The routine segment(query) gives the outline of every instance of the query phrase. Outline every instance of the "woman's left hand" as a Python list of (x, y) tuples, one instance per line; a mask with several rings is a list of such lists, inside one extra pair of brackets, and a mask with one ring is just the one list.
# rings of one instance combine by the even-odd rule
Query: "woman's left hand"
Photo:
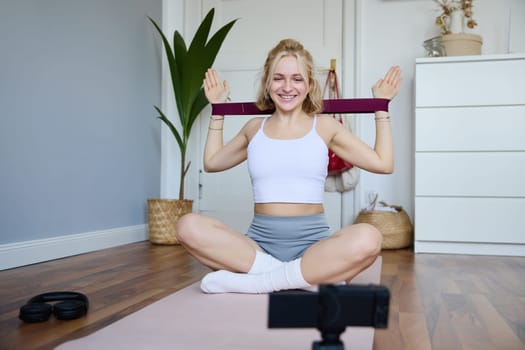
[(393, 66), (388, 71), (383, 79), (378, 80), (372, 88), (372, 93), (375, 98), (385, 98), (390, 100), (394, 98), (399, 90), (402, 80), (400, 66)]

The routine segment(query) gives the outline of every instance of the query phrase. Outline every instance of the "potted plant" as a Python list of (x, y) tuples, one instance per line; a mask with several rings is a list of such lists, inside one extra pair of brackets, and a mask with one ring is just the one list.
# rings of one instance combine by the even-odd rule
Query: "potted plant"
[(473, 55), (477, 55), (481, 54), (482, 36), (464, 32), (465, 21), (468, 28), (472, 29), (478, 24), (473, 18), (473, 0), (434, 0), (439, 6), (442, 13), (436, 17), (435, 23), (440, 27), (441, 33), (441, 41), (444, 47), (447, 56)]
[(186, 199), (184, 192), (185, 178), (191, 162), (186, 162), (187, 147), (192, 128), (200, 113), (208, 103), (202, 85), (207, 69), (211, 67), (223, 42), (236, 20), (230, 22), (222, 27), (208, 40), (210, 30), (214, 15), (213, 7), (205, 17), (198, 28), (188, 48), (183, 38), (179, 32), (175, 31), (173, 37), (173, 49), (158, 24), (152, 18), (148, 17), (162, 38), (170, 73), (174, 97), (177, 108), (180, 125), (180, 130), (172, 123), (159, 107), (153, 106), (159, 114), (158, 118), (168, 126), (178, 145), (180, 152), (180, 174), (179, 199), (148, 199), (149, 238), (152, 243), (163, 244), (177, 244), (175, 233), (175, 224), (179, 217), (192, 211), (193, 200)]

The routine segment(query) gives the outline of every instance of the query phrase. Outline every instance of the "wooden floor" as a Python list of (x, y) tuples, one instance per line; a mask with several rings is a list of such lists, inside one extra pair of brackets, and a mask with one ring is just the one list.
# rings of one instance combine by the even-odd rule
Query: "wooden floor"
[[(50, 349), (68, 340), (87, 335), (131, 313), (200, 279), (208, 270), (187, 255), (181, 246), (152, 246), (147, 241), (78, 256), (0, 272), (0, 350)], [(414, 254), (411, 250), (383, 251), (383, 266), (381, 283), (390, 289), (391, 297), (389, 324), (387, 330), (375, 330), (374, 349), (448, 350), (461, 349), (484, 350), (525, 349), (525, 258), (476, 256)], [(18, 320), (18, 310), (28, 299), (37, 294), (58, 290), (71, 290), (85, 293), (91, 300), (88, 316), (72, 321), (51, 320), (45, 323), (25, 324)]]

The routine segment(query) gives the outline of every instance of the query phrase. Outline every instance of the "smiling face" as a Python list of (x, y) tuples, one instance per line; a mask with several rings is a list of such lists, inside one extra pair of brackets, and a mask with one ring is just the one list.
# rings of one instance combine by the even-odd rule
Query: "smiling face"
[(301, 43), (293, 39), (283, 39), (269, 52), (264, 65), (256, 100), (256, 106), (263, 111), (279, 108), (284, 112), (286, 110), (292, 110), (299, 106), (305, 113), (310, 114), (320, 113), (323, 108), (323, 96), (321, 86), (316, 78), (313, 59), (310, 53), (305, 49)]
[(279, 60), (271, 77), (271, 81), (268, 88), (270, 97), (274, 103), (276, 108), (285, 112), (290, 112), (298, 109), (300, 110), (309, 90), (307, 81), (305, 79), (303, 74), (300, 69), (298, 61), (295, 56), (284, 56)]

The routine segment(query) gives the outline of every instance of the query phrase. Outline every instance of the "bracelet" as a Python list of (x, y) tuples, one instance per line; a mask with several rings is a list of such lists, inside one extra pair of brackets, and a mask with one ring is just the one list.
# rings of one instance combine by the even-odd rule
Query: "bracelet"
[(211, 114), (210, 119), (216, 121), (220, 120), (224, 120), (224, 116), (220, 117), (219, 115), (219, 117), (215, 117), (215, 119), (213, 115), (212, 116)]
[(211, 130), (215, 130), (220, 131), (224, 129), (222, 128), (214, 128), (210, 127), (207, 129)]
[(376, 117), (373, 119), (376, 121), (390, 121), (390, 116), (385, 116), (387, 117), (378, 117), (380, 118)]

